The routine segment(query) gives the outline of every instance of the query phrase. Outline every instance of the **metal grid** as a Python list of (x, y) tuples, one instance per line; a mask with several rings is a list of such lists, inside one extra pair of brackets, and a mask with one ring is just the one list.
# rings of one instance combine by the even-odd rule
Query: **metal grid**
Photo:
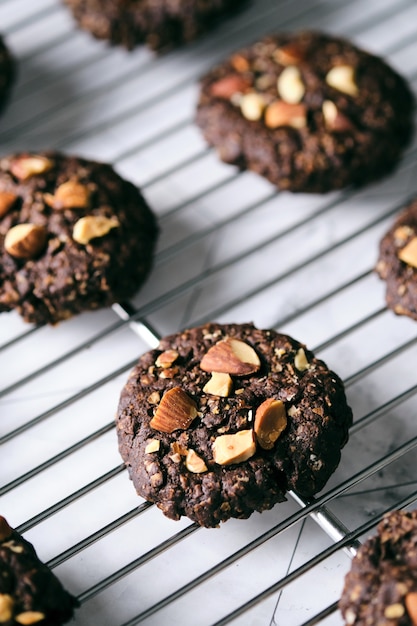
[[(130, 53), (111, 48), (76, 30), (65, 8), (56, 0), (0, 0), (0, 27), (19, 62), (20, 78), (0, 125), (1, 152), (52, 147), (114, 163), (119, 172), (138, 184), (159, 217), (162, 230), (154, 271), (133, 302), (78, 317), (55, 328), (26, 326), (13, 314), (2, 315), (0, 322), (0, 481), (0, 511), (35, 545), (40, 556), (82, 602), (74, 623), (81, 625), (177, 624), (194, 626), (229, 623), (247, 625), (342, 624), (335, 606), (352, 553), (388, 509), (415, 505), (417, 499), (415, 410), (417, 330), (414, 322), (393, 316), (384, 306), (383, 287), (373, 273), (378, 241), (402, 205), (416, 192), (417, 148), (414, 140), (394, 176), (363, 190), (313, 196), (280, 193), (258, 177), (221, 164), (203, 142), (192, 121), (200, 74), (233, 50), (268, 32), (309, 27), (341, 34), (389, 60), (415, 87), (417, 78), (417, 4), (413, 1), (376, 0), (344, 2), (340, 0), (254, 0), (243, 12), (191, 46), (158, 58), (142, 48)], [(158, 336), (213, 319), (223, 322), (254, 321), (258, 327), (274, 327), (303, 341), (344, 378), (355, 421), (340, 466), (320, 496), (308, 503), (291, 493), (288, 502), (247, 520), (231, 520), (216, 530), (201, 529), (184, 519), (174, 523), (136, 496), (118, 456), (113, 420), (119, 393), (138, 355), (156, 343)]]

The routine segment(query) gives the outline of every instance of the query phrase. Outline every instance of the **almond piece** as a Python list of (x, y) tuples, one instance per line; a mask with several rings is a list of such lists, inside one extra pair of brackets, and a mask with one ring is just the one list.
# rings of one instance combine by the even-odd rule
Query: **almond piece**
[(86, 208), (89, 206), (90, 198), (90, 191), (85, 185), (73, 180), (69, 180), (59, 186), (56, 190), (54, 195), (50, 194), (44, 194), (44, 198), (47, 204), (58, 210), (76, 208)]
[(226, 465), (244, 462), (254, 455), (256, 450), (256, 447), (253, 430), (243, 430), (231, 435), (222, 435), (216, 438), (213, 444), (213, 458), (216, 463), (220, 465)]
[(384, 612), (384, 616), (388, 619), (395, 619), (399, 618), (403, 616), (405, 612), (404, 606), (400, 603), (394, 603), (396, 604), (389, 605), (385, 608)]
[(209, 394), (221, 397), (229, 397), (232, 387), (232, 380), (229, 374), (216, 372), (213, 372), (210, 379), (203, 388), (204, 392)]
[(271, 398), (266, 400), (257, 408), (255, 416), (254, 429), (259, 444), (264, 450), (272, 449), (276, 441), (287, 426), (287, 419), (285, 407), (283, 401)]
[(19, 224), (11, 228), (7, 233), (4, 240), (4, 246), (6, 251), (12, 256), (16, 258), (29, 259), (36, 257), (45, 247), (47, 239), (47, 230), (42, 226), (29, 223), (24, 224)]
[(277, 83), (277, 89), (280, 96), (284, 101), (290, 104), (298, 104), (302, 99), (305, 93), (305, 88), (300, 71), (296, 66), (287, 66), (282, 72), (278, 78)]
[(231, 64), (236, 71), (241, 72), (249, 71), (250, 67), (248, 60), (240, 54), (236, 54), (232, 56), (231, 60)]
[(325, 79), (328, 85), (343, 93), (353, 96), (358, 95), (358, 87), (355, 81), (355, 71), (353, 67), (349, 65), (338, 65), (331, 68), (327, 74)]
[(281, 100), (277, 100), (270, 104), (265, 111), (265, 123), (268, 128), (276, 128), (282, 126), (290, 126), (294, 128), (301, 128), (305, 127), (307, 122), (305, 105), (301, 104), (290, 104)]
[(24, 181), (36, 175), (45, 173), (53, 167), (54, 163), (53, 161), (45, 157), (38, 155), (27, 155), (25, 156), (20, 156), (13, 160), (10, 166), (10, 170), (13, 175), (20, 180)]
[(157, 367), (168, 368), (176, 361), (179, 355), (177, 351), (173, 350), (168, 350), (161, 353), (157, 358), (155, 364)]
[(353, 125), (347, 117), (338, 110), (336, 106), (333, 102), (329, 100), (325, 100), (322, 105), (322, 109), (323, 115), (325, 122), (327, 128), (336, 132), (342, 132), (349, 131), (353, 129)]
[(115, 217), (108, 218), (104, 216), (97, 215), (91, 215), (80, 218), (75, 224), (73, 230), (73, 239), (78, 243), (85, 245), (89, 243), (93, 239), (102, 237), (109, 233), (109, 231), (120, 226), (119, 220)]
[(405, 263), (417, 269), (417, 237), (413, 237), (406, 245), (405, 247), (399, 250), (398, 254), (398, 258)]
[(25, 611), (15, 616), (15, 621), (22, 625), (27, 626), (37, 623), (45, 619), (45, 614), (41, 612), (37, 611)]
[(299, 371), (303, 371), (308, 370), (310, 366), (303, 348), (300, 348), (297, 352), (294, 359), (294, 364), (297, 370)]
[(211, 84), (209, 91), (212, 96), (224, 99), (230, 99), (234, 94), (247, 92), (251, 85), (249, 79), (241, 75), (233, 74), (229, 74)]
[(0, 516), (0, 541), (4, 541), (6, 539), (11, 536), (12, 532), (12, 528), (11, 528), (6, 520), (3, 516)]
[(0, 218), (7, 214), (9, 210), (13, 207), (18, 197), (18, 196), (10, 192), (2, 191), (0, 194)]
[(147, 444), (145, 448), (145, 453), (147, 454), (159, 451), (160, 447), (160, 441), (157, 439), (151, 439)]
[(294, 43), (289, 43), (275, 50), (273, 54), (274, 60), (280, 64), (286, 66), (291, 65), (295, 65), (299, 63), (304, 60), (304, 54), (301, 48)]
[(412, 622), (413, 626), (417, 626), (417, 592), (409, 592), (405, 597), (405, 605), (409, 616)]
[(195, 403), (181, 387), (175, 387), (168, 390), (163, 396), (150, 423), (151, 428), (162, 432), (171, 433), (175, 430), (179, 429), (184, 430), (188, 428), (197, 415), (197, 409)]
[(240, 101), (240, 105), (241, 111), (243, 115), (247, 120), (254, 121), (261, 119), (265, 107), (265, 103), (263, 98), (260, 94), (253, 92), (245, 94)]
[(189, 449), (186, 457), (185, 464), (187, 468), (190, 472), (198, 474), (207, 471), (207, 467), (203, 459), (193, 450)]
[(260, 360), (254, 349), (248, 344), (240, 340), (231, 338), (227, 338), (213, 345), (204, 356), (200, 364), (201, 369), (207, 372), (219, 372), (237, 376), (244, 376), (255, 372), (260, 369)]
[(8, 594), (0, 594), (0, 623), (8, 622), (12, 619), (14, 602), (13, 598)]

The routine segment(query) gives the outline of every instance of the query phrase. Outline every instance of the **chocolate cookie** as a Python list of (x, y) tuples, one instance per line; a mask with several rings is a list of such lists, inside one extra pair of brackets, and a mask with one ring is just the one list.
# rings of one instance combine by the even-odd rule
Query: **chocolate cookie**
[(154, 50), (176, 46), (194, 39), (203, 32), (211, 28), (217, 20), (241, 7), (243, 0), (212, 0), (206, 3), (199, 0), (124, 0), (64, 0), (71, 10), (79, 25), (93, 34), (96, 38), (109, 40), (112, 44), (122, 44), (128, 49), (132, 49), (135, 45), (144, 43)]
[(37, 323), (55, 323), (82, 311), (108, 306), (116, 301), (130, 297), (137, 291), (150, 270), (157, 229), (155, 218), (137, 188), (117, 175), (109, 165), (51, 152), (39, 154), (17, 154), (0, 160), (0, 311), (16, 309), (26, 321)]
[(405, 81), (381, 59), (357, 48), (345, 40), (314, 32), (302, 32), (297, 34), (281, 34), (270, 36), (251, 46), (238, 52), (203, 77), (196, 119), (208, 143), (216, 148), (223, 161), (257, 172), (282, 189), (304, 192), (325, 192), (351, 185), (362, 185), (383, 176), (393, 169), (412, 134), (413, 96)]
[(393, 511), (384, 517), (377, 529), (377, 535), (367, 540), (361, 547), (353, 560), (351, 569), (347, 576), (339, 605), (347, 626), (415, 626), (417, 622), (417, 512)]
[(9, 96), (10, 89), (14, 79), (15, 71), (15, 66), (12, 57), (1, 36), (0, 37), (0, 110), (2, 109)]
[(385, 235), (380, 242), (379, 259), (375, 269), (380, 277), (386, 281), (386, 305), (399, 315), (406, 315), (417, 320), (417, 199), (415, 199), (397, 218), (392, 226)]
[(292, 489), (305, 496), (311, 496), (322, 488), (339, 463), (341, 447), (346, 443), (352, 418), (341, 380), (300, 343), (273, 330), (259, 330), (251, 324), (223, 325), (212, 323), (163, 338), (158, 348), (143, 355), (132, 372), (121, 394), (117, 418), (119, 449), (138, 494), (157, 505), (170, 518), (179, 519), (183, 514), (205, 527), (214, 527), (231, 517), (247, 518), (255, 511), (262, 511), (285, 499), (285, 491)]
[(0, 623), (5, 626), (28, 624), (36, 624), (40, 626), (58, 626), (72, 619), (74, 609), (78, 604), (77, 600), (64, 589), (60, 582), (48, 567), (40, 561), (32, 545), (11, 528), (4, 518), (0, 515)]

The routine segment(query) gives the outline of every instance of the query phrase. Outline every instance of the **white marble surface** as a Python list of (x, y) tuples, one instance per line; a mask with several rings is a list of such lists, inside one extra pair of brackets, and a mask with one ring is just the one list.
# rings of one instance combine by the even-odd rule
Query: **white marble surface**
[[(394, 175), (359, 192), (334, 193), (325, 196), (277, 193), (268, 182), (220, 163), (203, 142), (193, 122), (199, 75), (229, 52), (269, 31), (298, 28), (318, 28), (352, 38), (356, 43), (384, 57), (417, 87), (417, 5), (415, 0), (286, 0), (254, 0), (242, 13), (196, 43), (158, 59), (143, 48), (130, 53), (94, 40), (77, 30), (60, 0), (0, 0), (0, 28), (19, 63), (19, 75), (9, 106), (0, 121), (1, 153), (21, 149), (54, 148), (112, 162), (119, 172), (139, 185), (159, 218), (162, 230), (154, 270), (133, 304), (161, 335), (208, 320), (254, 322), (260, 327), (276, 327), (307, 343), (344, 378), (356, 421), (339, 467), (324, 491), (335, 490), (353, 475), (375, 473), (329, 501), (328, 508), (352, 531), (416, 491), (416, 397), (417, 325), (385, 311), (383, 286), (372, 272), (379, 239), (404, 201), (416, 192), (417, 156), (415, 140)], [(149, 346), (126, 325), (107, 333), (119, 319), (112, 309), (84, 315), (55, 327), (32, 330), (13, 314), (0, 315), (0, 511), (36, 545), (40, 557), (51, 564), (63, 583), (83, 601), (74, 621), (78, 626), (119, 626), (161, 602), (161, 609), (146, 616), (143, 623), (155, 625), (209, 626), (302, 567), (307, 571), (243, 612), (232, 624), (298, 626), (337, 600), (350, 559), (342, 549), (328, 550), (334, 543), (312, 518), (299, 519), (300, 506), (291, 500), (247, 521), (232, 520), (217, 530), (194, 529), (187, 520), (172, 523), (153, 507), (142, 507), (121, 465), (112, 424), (119, 393), (134, 359)], [(166, 605), (162, 600), (200, 576), (205, 580)], [(210, 578), (204, 574), (241, 549), (241, 556)], [(342, 622), (336, 611), (321, 623), (336, 626)], [(394, 458), (396, 448), (406, 447)]]

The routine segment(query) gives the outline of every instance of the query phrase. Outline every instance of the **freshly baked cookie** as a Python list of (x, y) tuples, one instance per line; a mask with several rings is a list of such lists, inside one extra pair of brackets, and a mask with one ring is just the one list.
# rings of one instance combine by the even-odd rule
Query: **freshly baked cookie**
[(55, 323), (82, 311), (104, 307), (134, 295), (150, 270), (157, 229), (155, 218), (137, 188), (117, 175), (109, 165), (51, 152), (38, 154), (17, 154), (0, 160), (0, 311), (16, 309), (26, 321), (37, 323)]
[(251, 324), (223, 325), (212, 323), (163, 338), (158, 348), (143, 355), (132, 372), (121, 394), (117, 418), (119, 449), (138, 494), (157, 505), (170, 518), (179, 519), (183, 514), (205, 527), (213, 527), (230, 518), (247, 518), (255, 511), (262, 511), (285, 499), (285, 491), (292, 489), (305, 496), (311, 496), (322, 488), (339, 463), (341, 449), (346, 442), (352, 417), (341, 380), (300, 343), (273, 330), (259, 330)]
[(296, 34), (281, 34), (270, 36), (255, 44), (234, 54), (226, 61), (211, 71), (203, 78), (196, 116), (196, 121), (208, 143), (216, 148), (223, 161), (257, 172), (282, 189), (304, 192), (325, 192), (351, 185), (360, 185), (381, 177), (393, 169), (412, 134), (413, 97), (405, 81), (382, 60), (357, 48), (347, 41), (315, 32), (303, 32)]
[(417, 199), (415, 199), (397, 218), (392, 226), (385, 235), (380, 242), (379, 257), (376, 270), (380, 277), (386, 281), (386, 305), (398, 315), (406, 315), (417, 320)]
[(376, 536), (369, 539), (362, 545), (352, 562), (351, 571), (347, 574), (339, 605), (347, 626), (415, 626), (417, 622), (417, 512), (393, 511), (385, 516), (378, 527)]
[(242, 6), (242, 0), (212, 0), (206, 3), (198, 0), (123, 0), (64, 0), (71, 10), (80, 27), (90, 31), (96, 38), (109, 40), (112, 44), (121, 44), (131, 50), (135, 45), (144, 43), (154, 50), (160, 50), (166, 47), (172, 47), (192, 40), (205, 31), (212, 27), (217, 20)]
[(5, 626), (20, 625), (58, 626), (72, 619), (74, 609), (78, 604), (77, 600), (63, 588), (60, 582), (48, 567), (40, 561), (33, 546), (9, 526), (4, 517), (0, 516), (0, 623)]
[(2, 109), (9, 95), (10, 89), (14, 79), (15, 70), (13, 59), (1, 36), (0, 37), (0, 110)]

